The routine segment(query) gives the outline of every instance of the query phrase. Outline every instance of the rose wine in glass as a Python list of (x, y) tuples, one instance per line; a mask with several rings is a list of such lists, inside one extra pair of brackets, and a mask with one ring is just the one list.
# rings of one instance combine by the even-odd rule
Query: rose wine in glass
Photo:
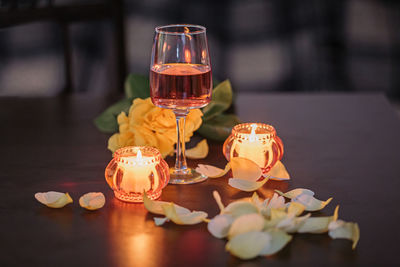
[(172, 109), (176, 117), (177, 125), (177, 133), (176, 160), (175, 167), (170, 169), (170, 183), (177, 184), (189, 184), (203, 181), (208, 178), (200, 174), (194, 170), (187, 167), (185, 155), (185, 119), (190, 109), (205, 107), (211, 101), (212, 81), (211, 69), (206, 34), (206, 30), (203, 26), (191, 25), (169, 25), (157, 27), (152, 52), (152, 56), (150, 70), (150, 86), (152, 103), (162, 108)]

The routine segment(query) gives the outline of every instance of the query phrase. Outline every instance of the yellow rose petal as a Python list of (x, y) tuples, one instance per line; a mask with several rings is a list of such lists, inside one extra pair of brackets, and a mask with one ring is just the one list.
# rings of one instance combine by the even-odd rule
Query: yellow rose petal
[(360, 232), (359, 227), (357, 223), (349, 222), (345, 222), (341, 220), (336, 220), (338, 221), (331, 221), (328, 227), (329, 231), (329, 236), (333, 239), (337, 239), (339, 238), (344, 239), (348, 239), (353, 241), (352, 247), (353, 251), (356, 247), (360, 237)]
[(276, 226), (278, 228), (288, 233), (294, 233), (298, 231), (298, 230), (305, 222), (311, 215), (310, 213), (303, 216), (299, 217), (294, 216), (294, 214), (288, 214), (287, 217), (280, 221)]
[(193, 159), (202, 159), (207, 157), (209, 150), (208, 144), (206, 139), (204, 139), (198, 143), (194, 148), (188, 149), (186, 151), (186, 157)]
[(266, 174), (263, 176), (268, 175), (270, 179), (275, 180), (281, 181), (290, 179), (290, 176), (285, 167), (281, 161), (278, 161), (267, 174)]
[(235, 236), (231, 239), (229, 241), (226, 245), (226, 250), (230, 252), (233, 255), (241, 259), (245, 260), (254, 258), (258, 256), (262, 252), (268, 250), (271, 245), (271, 235), (268, 233), (256, 231), (252, 231), (254, 232), (249, 232), (241, 234)]
[(231, 178), (228, 180), (228, 184), (233, 187), (240, 190), (248, 192), (254, 191), (260, 188), (269, 180), (268, 178), (264, 178), (264, 180), (259, 182), (255, 181), (253, 181), (237, 178)]
[(314, 192), (308, 189), (300, 188), (296, 188), (298, 189), (294, 189), (285, 193), (282, 192), (278, 190), (275, 190), (275, 192), (276, 192), (282, 196), (287, 198), (292, 199), (298, 196), (298, 195), (305, 194), (309, 195), (314, 196)]
[(305, 209), (306, 208), (303, 204), (296, 202), (290, 202), (289, 206), (288, 207), (288, 214), (295, 214), (295, 216), (297, 216), (301, 214)]
[(220, 210), (220, 213), (223, 213), (225, 209), (225, 207), (222, 202), (221, 198), (218, 192), (219, 191), (214, 190), (213, 192), (213, 196), (216, 201), (218, 206)]
[(35, 198), (41, 203), (51, 208), (61, 208), (68, 204), (74, 202), (68, 193), (63, 193), (52, 191), (48, 191), (50, 192), (41, 193), (37, 193), (35, 194)]
[(223, 238), (227, 236), (232, 223), (234, 220), (232, 216), (228, 214), (219, 214), (209, 221), (209, 222), (207, 226), (208, 231), (215, 237), (218, 238)]
[(254, 213), (258, 213), (258, 209), (253, 203), (246, 201), (237, 201), (229, 204), (224, 210), (224, 214), (229, 214), (233, 217), (236, 218), (246, 214)]
[[(148, 197), (146, 193), (144, 193), (143, 198), (143, 202), (146, 209), (150, 212), (154, 214), (165, 215), (164, 209), (161, 207), (164, 205), (170, 204), (170, 202), (160, 201), (156, 200), (152, 200), (149, 198)], [(174, 203), (176, 211), (181, 214), (190, 213), (190, 210), (188, 209), (175, 204)]]
[(299, 233), (317, 233), (315, 234), (327, 232), (329, 224), (333, 221), (335, 221), (338, 216), (338, 211), (339, 207), (338, 205), (335, 209), (334, 214), (331, 216), (317, 217), (308, 218), (304, 223), (297, 231)]
[(230, 239), (237, 235), (253, 231), (262, 231), (264, 227), (264, 217), (257, 213), (252, 213), (250, 214), (246, 214), (239, 217), (234, 220), (229, 230), (228, 234), (228, 238)]
[(107, 147), (110, 151), (114, 153), (116, 150), (120, 148), (119, 142), (119, 138), (120, 134), (118, 133), (117, 133), (113, 135), (109, 138), (108, 143), (108, 147)]
[(330, 198), (325, 201), (322, 201), (317, 199), (310, 195), (306, 194), (301, 194), (294, 198), (292, 201), (297, 202), (305, 206), (305, 210), (308, 211), (317, 211), (322, 209), (327, 205), (330, 203), (333, 198)]
[(80, 206), (88, 210), (95, 210), (99, 209), (103, 207), (105, 203), (105, 197), (103, 193), (99, 192), (93, 192), (85, 194), (84, 195), (80, 197), (79, 202)]
[(230, 169), (230, 164), (228, 163), (225, 167), (225, 169), (223, 170), (214, 166), (201, 164), (198, 164), (198, 166), (195, 170), (200, 173), (210, 178), (218, 178), (224, 176)]
[(251, 160), (244, 158), (237, 157), (233, 157), (232, 159), (231, 157), (230, 163), (232, 170), (233, 178), (238, 178), (247, 180), (252, 181), (256, 181), (261, 177), (262, 173), (262, 172), (260, 168), (256, 163)]
[(260, 253), (261, 256), (269, 256), (274, 254), (278, 252), (283, 248), (292, 240), (292, 236), (287, 234), (286, 232), (278, 229), (271, 229), (266, 231), (271, 237), (271, 239), (270, 246), (266, 246)]
[(164, 224), (166, 222), (170, 220), (166, 217), (155, 217), (153, 218), (156, 226), (160, 226)]
[(172, 204), (174, 203), (168, 203), (170, 204), (166, 204), (162, 205), (165, 215), (168, 219), (172, 221), (176, 224), (183, 225), (190, 225), (197, 224), (204, 221), (207, 218), (208, 214), (202, 211), (195, 211), (187, 213), (178, 213), (176, 209), (176, 205)]
[(285, 200), (282, 196), (278, 196), (277, 192), (276, 194), (275, 192), (273, 196), (271, 199), (265, 199), (260, 210), (260, 212), (263, 216), (268, 217), (272, 216), (271, 215), (271, 209), (280, 210), (282, 211), (285, 210), (286, 206), (285, 205)]

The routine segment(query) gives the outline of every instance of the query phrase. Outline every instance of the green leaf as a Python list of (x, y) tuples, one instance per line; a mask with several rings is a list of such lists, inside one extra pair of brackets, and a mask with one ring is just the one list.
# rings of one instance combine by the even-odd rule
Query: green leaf
[(144, 99), (150, 97), (150, 94), (149, 79), (147, 76), (135, 74), (129, 74), (125, 81), (125, 94), (127, 98), (132, 99), (136, 98), (140, 98)]
[(118, 127), (117, 117), (122, 111), (126, 112), (128, 114), (130, 106), (131, 106), (132, 102), (132, 100), (128, 99), (124, 98), (126, 99), (121, 100), (109, 107), (96, 118), (95, 117), (94, 123), (98, 129), (102, 132), (107, 133), (113, 133), (118, 132), (119, 126)]
[(232, 99), (233, 95), (231, 85), (229, 81), (230, 80), (226, 80), (214, 87), (212, 94), (212, 98), (211, 102), (207, 106), (203, 108), (203, 120), (206, 121), (210, 120), (221, 114), (223, 112), (229, 108), (232, 103)]
[(221, 114), (208, 121), (204, 121), (198, 131), (201, 135), (209, 139), (220, 141), (224, 141), (231, 133), (232, 127), (240, 123), (239, 119), (236, 115), (232, 114)]

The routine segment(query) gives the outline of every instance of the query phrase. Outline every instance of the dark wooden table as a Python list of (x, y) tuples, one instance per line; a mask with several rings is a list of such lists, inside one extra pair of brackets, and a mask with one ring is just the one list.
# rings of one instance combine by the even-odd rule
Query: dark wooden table
[[(267, 122), (275, 126), (285, 145), (284, 162), (292, 176), (291, 182), (269, 182), (257, 192), (265, 197), (270, 197), (274, 189), (286, 190), (298, 187), (310, 188), (316, 192), (318, 198), (323, 199), (333, 196), (334, 200), (320, 215), (330, 215), (336, 205), (340, 204), (339, 218), (349, 221), (358, 221), (361, 231), (361, 238), (357, 250), (351, 251), (351, 242), (344, 240), (331, 240), (326, 234), (316, 235), (307, 234), (295, 235), (294, 240), (279, 253), (271, 257), (258, 258), (246, 263), (225, 252), (225, 241), (214, 238), (207, 231), (205, 223), (192, 226), (179, 226), (169, 223), (162, 227), (155, 227), (152, 217), (141, 204), (126, 204), (115, 199), (104, 179), (104, 170), (111, 157), (106, 144), (108, 136), (97, 131), (91, 120), (108, 105), (106, 100), (82, 96), (40, 99), (0, 98), (0, 247), (0, 266), (7, 266), (167, 266), (258, 266), (307, 265), (311, 266), (334, 265), (367, 265), (399, 264), (398, 250), (400, 209), (400, 121), (384, 96), (376, 94), (360, 95), (351, 94), (313, 95), (274, 95), (247, 94), (236, 97), (236, 111), (243, 121)], [(191, 209), (204, 210), (213, 218), (219, 210), (212, 198), (212, 191), (218, 189), (225, 203), (252, 194), (238, 191), (228, 186), (226, 177), (194, 185), (168, 185), (163, 192), (162, 199), (180, 204)], [(51, 209), (41, 205), (34, 198), (35, 193), (51, 190), (69, 192), (75, 202), (61, 209)], [(78, 206), (79, 195), (94, 191), (104, 192), (107, 200), (105, 207), (97, 212), (88, 212)], [(200, 162), (225, 166), (220, 144), (212, 144), (210, 156)]]

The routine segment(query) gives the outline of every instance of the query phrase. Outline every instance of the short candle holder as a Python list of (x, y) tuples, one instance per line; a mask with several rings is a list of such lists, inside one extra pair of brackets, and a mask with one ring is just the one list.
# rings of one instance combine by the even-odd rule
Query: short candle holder
[(241, 157), (249, 159), (255, 162), (262, 169), (263, 173), (267, 173), (282, 157), (284, 152), (283, 144), (280, 138), (276, 134), (276, 132), (273, 126), (261, 123), (245, 123), (234, 126), (231, 134), (224, 143), (223, 148), (223, 153), (228, 162), (233, 157)]
[(131, 146), (118, 149), (114, 154), (112, 159), (106, 168), (105, 173), (105, 177), (108, 184), (114, 191), (115, 197), (123, 201), (130, 202), (143, 202), (143, 193), (145, 192), (150, 199), (157, 199), (161, 194), (163, 188), (168, 184), (169, 178), (169, 168), (167, 163), (162, 158), (161, 154), (157, 149), (150, 147), (141, 147)]

